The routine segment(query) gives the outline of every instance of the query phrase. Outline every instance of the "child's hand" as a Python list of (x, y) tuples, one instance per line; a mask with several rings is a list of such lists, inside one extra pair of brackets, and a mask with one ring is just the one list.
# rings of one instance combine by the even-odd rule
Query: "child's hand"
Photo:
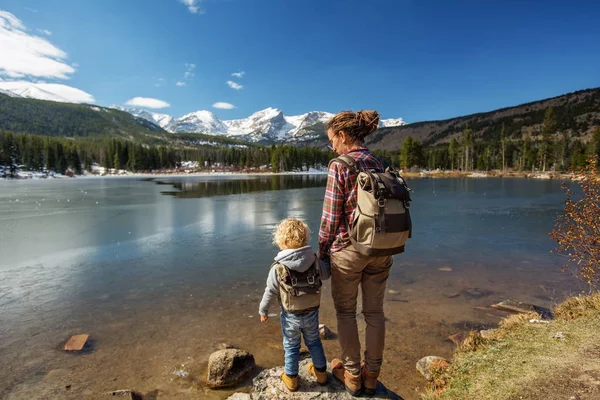
[(269, 318), (269, 317), (265, 315), (261, 315), (260, 317), (260, 321), (263, 323), (267, 321)]

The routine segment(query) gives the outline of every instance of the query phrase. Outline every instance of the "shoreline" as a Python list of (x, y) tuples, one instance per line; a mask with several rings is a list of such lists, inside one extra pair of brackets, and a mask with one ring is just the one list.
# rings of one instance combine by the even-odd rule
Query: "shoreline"
[[(122, 170), (117, 173), (111, 174), (85, 173), (87, 174), (70, 176), (59, 174), (47, 174), (35, 171), (18, 172), (18, 177), (12, 178), (0, 177), (0, 180), (11, 181), (31, 180), (64, 179), (88, 179), (111, 178), (129, 178), (133, 177), (148, 178), (183, 177), (183, 176), (196, 177), (223, 176), (283, 176), (306, 175), (327, 175), (327, 171), (320, 170), (273, 172), (247, 171), (195, 171), (185, 170), (137, 173)], [(401, 177), (413, 179), (473, 178), (511, 178), (553, 180), (566, 180), (575, 181), (580, 179), (580, 175), (573, 173), (547, 172), (526, 172), (474, 171), (466, 172), (433, 170), (435, 171), (405, 172), (401, 173)]]

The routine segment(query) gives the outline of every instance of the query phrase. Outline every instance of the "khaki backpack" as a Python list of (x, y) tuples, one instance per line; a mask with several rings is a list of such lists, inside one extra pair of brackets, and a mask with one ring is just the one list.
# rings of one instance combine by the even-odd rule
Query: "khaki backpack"
[(320, 266), (318, 260), (315, 255), (315, 260), (311, 266), (304, 272), (300, 272), (291, 270), (284, 265), (279, 263), (274, 263), (273, 266), (276, 270), (278, 279), (281, 304), (286, 312), (293, 314), (302, 313), (310, 311), (319, 308), (320, 304), (322, 282), (320, 275)]
[(398, 171), (386, 168), (385, 172), (378, 172), (374, 169), (363, 169), (359, 167), (353, 157), (345, 154), (329, 162), (338, 161), (357, 174), (356, 184), (357, 196), (357, 205), (352, 216), (350, 239), (354, 248), (362, 254), (368, 256), (383, 256), (396, 254), (404, 252), (405, 243), (412, 235), (412, 225), (409, 211), (410, 203), (410, 190)]

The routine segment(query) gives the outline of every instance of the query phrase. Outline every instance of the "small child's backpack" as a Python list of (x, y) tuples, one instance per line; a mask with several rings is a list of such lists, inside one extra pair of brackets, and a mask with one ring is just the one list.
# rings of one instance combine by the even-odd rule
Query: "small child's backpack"
[(412, 224), (409, 211), (410, 205), (410, 190), (398, 171), (388, 167), (384, 172), (378, 172), (374, 169), (363, 169), (359, 167), (353, 157), (345, 154), (330, 161), (338, 161), (357, 174), (356, 184), (357, 196), (357, 205), (352, 216), (350, 239), (352, 244), (357, 251), (366, 256), (383, 256), (396, 254), (404, 252), (405, 243), (412, 235)]
[(320, 306), (321, 289), (322, 283), (320, 275), (320, 268), (319, 261), (315, 255), (315, 260), (311, 266), (304, 272), (300, 272), (291, 270), (281, 263), (273, 263), (276, 270), (278, 279), (281, 303), (286, 312), (293, 314), (298, 313), (302, 313), (316, 309)]

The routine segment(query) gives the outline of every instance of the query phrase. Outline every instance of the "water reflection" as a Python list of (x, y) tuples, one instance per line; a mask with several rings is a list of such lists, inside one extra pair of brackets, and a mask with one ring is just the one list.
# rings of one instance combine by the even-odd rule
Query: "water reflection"
[(323, 187), (326, 185), (326, 180), (327, 176), (324, 174), (320, 175), (282, 175), (260, 176), (252, 176), (245, 178), (240, 178), (220, 180), (192, 180), (188, 179), (168, 180), (163, 179), (159, 180), (154, 180), (154, 182), (160, 185), (171, 185), (179, 191), (161, 191), (162, 194), (174, 196), (180, 198), (196, 198), (216, 196), (244, 194), (255, 192), (284, 190)]

